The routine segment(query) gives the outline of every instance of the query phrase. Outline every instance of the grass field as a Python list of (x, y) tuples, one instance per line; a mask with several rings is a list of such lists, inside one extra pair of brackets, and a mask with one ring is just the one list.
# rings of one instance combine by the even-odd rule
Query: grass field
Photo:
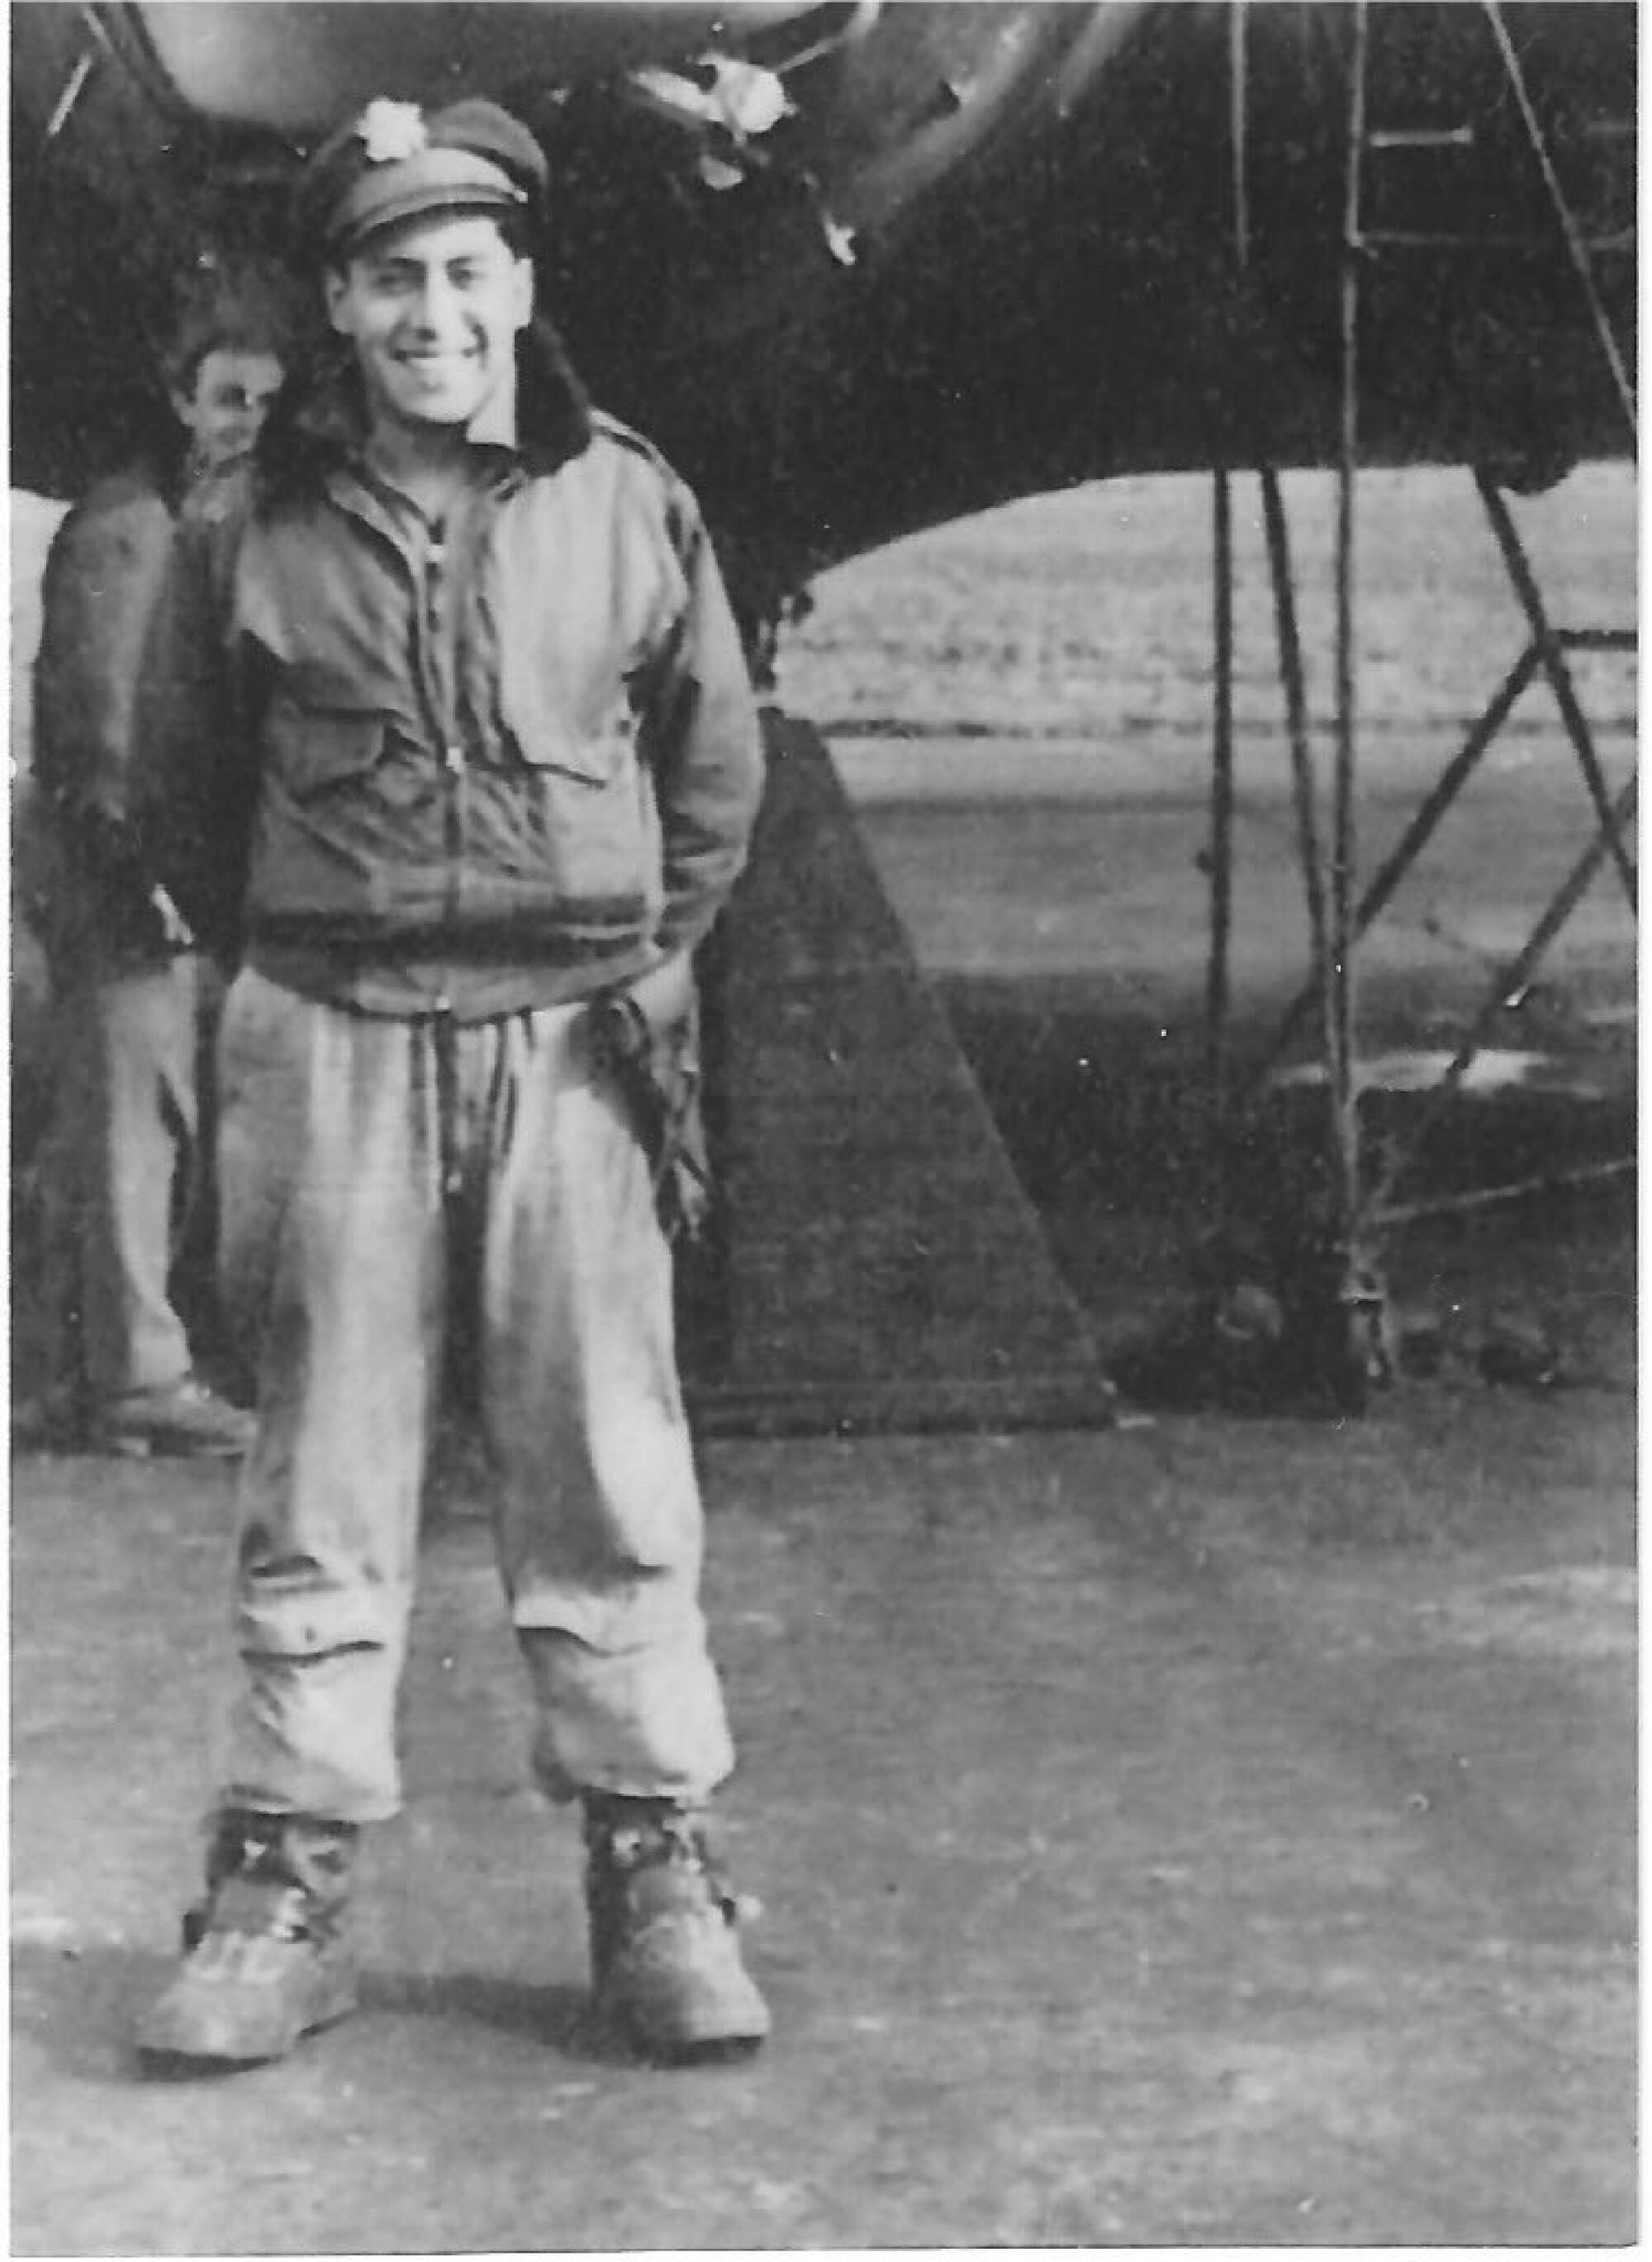
[[(1122, 739), (1147, 731), (1189, 739), (1189, 759), (1203, 763), (1210, 730), (1211, 498), (1209, 479), (1127, 479), (1037, 498), (901, 543), (822, 577), (813, 613), (785, 641), (779, 684), (786, 703), (834, 731), (991, 732), (1014, 739)], [(1362, 717), (1372, 746), (1473, 717), (1521, 650), (1526, 632), (1467, 472), (1422, 470), (1364, 474), (1359, 489), (1357, 557)], [(1637, 492), (1628, 466), (1584, 466), (1548, 494), (1517, 505), (1517, 515), (1557, 623), (1634, 625)], [(1277, 732), (1282, 715), (1256, 481), (1235, 482), (1237, 715), (1241, 731)], [(1282, 482), (1292, 529), (1311, 712), (1324, 724), (1332, 713), (1333, 479), (1326, 473), (1296, 473)], [(1626, 731), (1633, 726), (1632, 677), (1621, 659), (1582, 664), (1597, 712)], [(1516, 731), (1552, 730), (1552, 715), (1521, 710)]]

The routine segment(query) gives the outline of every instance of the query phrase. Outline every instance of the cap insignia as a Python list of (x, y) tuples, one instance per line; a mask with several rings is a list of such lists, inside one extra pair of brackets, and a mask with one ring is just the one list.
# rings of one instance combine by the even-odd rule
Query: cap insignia
[(356, 135), (363, 143), (367, 161), (373, 164), (402, 162), (420, 154), (429, 146), (424, 115), (417, 104), (379, 97), (368, 104), (356, 125)]

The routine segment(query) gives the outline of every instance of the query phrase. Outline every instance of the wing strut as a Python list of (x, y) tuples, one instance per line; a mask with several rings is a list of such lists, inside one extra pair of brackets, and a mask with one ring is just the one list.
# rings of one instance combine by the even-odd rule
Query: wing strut
[[(1223, 1244), (1237, 1247), (1225, 1156), (1259, 1103), (1281, 1056), (1316, 1010), (1326, 1098), (1324, 1167), (1316, 1214), (1301, 1224), (1292, 1277), (1280, 1281), (1285, 1341), (1311, 1350), (1311, 1375), (1290, 1378), (1345, 1413), (1362, 1410), (1369, 1387), (1395, 1371), (1381, 1250), (1385, 1233), (1415, 1220), (1620, 1176), (1634, 1166), (1629, 1156), (1401, 1204), (1395, 1200), (1504, 1012), (1529, 991), (1540, 964), (1600, 870), (1614, 866), (1633, 913), (1638, 879), (1627, 843), (1636, 805), (1635, 782), (1610, 787), (1568, 660), (1576, 652), (1634, 652), (1633, 629), (1554, 626), (1504, 492), (1490, 468), (1475, 470), (1476, 486), (1529, 634), (1526, 645), (1362, 893), (1356, 892), (1359, 761), (1356, 509), (1361, 465), (1360, 317), (1362, 269), (1372, 254), (1417, 249), (1472, 251), (1476, 241), (1368, 227), (1370, 167), (1382, 152), (1462, 146), (1473, 127), (1371, 126), (1368, 115), (1371, 35), (1369, 0), (1358, 0), (1351, 16), (1339, 297), (1339, 447), (1336, 471), (1334, 757), (1325, 824), (1313, 764), (1288, 522), (1275, 466), (1258, 463), (1312, 970), (1283, 1016), (1267, 1054), (1234, 1091), (1229, 1034), (1234, 801), (1232, 472), (1225, 465), (1214, 475), (1214, 708), (1206, 1059)], [(1404, 1142), (1390, 1142), (1374, 1167), (1356, 1060), (1357, 948), (1487, 754), (1527, 688), (1546, 679), (1587, 789), (1594, 820), (1588, 839), (1527, 937), (1498, 975)], [(1637, 426), (1635, 394), (1595, 280), (1591, 244), (1568, 200), (1498, 0), (1483, 3), (1569, 258), (1583, 288), (1632, 436)], [(1239, 275), (1249, 267), (1246, 0), (1232, 0), (1232, 256)]]

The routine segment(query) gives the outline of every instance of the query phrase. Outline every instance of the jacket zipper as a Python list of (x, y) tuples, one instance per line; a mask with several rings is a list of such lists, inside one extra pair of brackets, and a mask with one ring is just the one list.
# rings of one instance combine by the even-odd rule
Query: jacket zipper
[(439, 536), (431, 541), (425, 553), (423, 583), (423, 629), (427, 688), (443, 745), (442, 765), (446, 784), (444, 826), (447, 872), (444, 906), (449, 921), (456, 921), (461, 905), (461, 887), (465, 832), (467, 754), (459, 732), (456, 701), (449, 678), (455, 671), (443, 664), (442, 604), (448, 545)]
[[(423, 560), (421, 627), (427, 691), (443, 743), (442, 767), (446, 782), (444, 830), (447, 872), (443, 902), (449, 921), (457, 921), (464, 839), (466, 754), (458, 730), (456, 706), (450, 681), (454, 666), (444, 666), (442, 616), (442, 575), (447, 556), (446, 542), (439, 533), (428, 542)], [(459, 1142), (456, 1034), (446, 986), (436, 997), (433, 1031), (442, 1187), (445, 1201), (453, 1202), (462, 1194), (463, 1177)]]

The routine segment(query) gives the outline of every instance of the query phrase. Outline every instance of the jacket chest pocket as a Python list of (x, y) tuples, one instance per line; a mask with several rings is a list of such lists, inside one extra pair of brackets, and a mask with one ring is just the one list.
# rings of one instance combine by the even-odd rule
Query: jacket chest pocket
[(500, 687), (500, 710), (507, 743), (520, 760), (535, 771), (553, 771), (594, 787), (605, 787), (629, 770), (635, 760), (636, 717), (626, 682), (616, 674), (606, 687), (571, 697), (544, 681), (529, 664), (505, 669)]
[(383, 753), (386, 732), (385, 717), (378, 710), (300, 702), (284, 695), (275, 700), (265, 718), (262, 748), (270, 771), (297, 800), (307, 800), (340, 783), (363, 776), (376, 767)]

